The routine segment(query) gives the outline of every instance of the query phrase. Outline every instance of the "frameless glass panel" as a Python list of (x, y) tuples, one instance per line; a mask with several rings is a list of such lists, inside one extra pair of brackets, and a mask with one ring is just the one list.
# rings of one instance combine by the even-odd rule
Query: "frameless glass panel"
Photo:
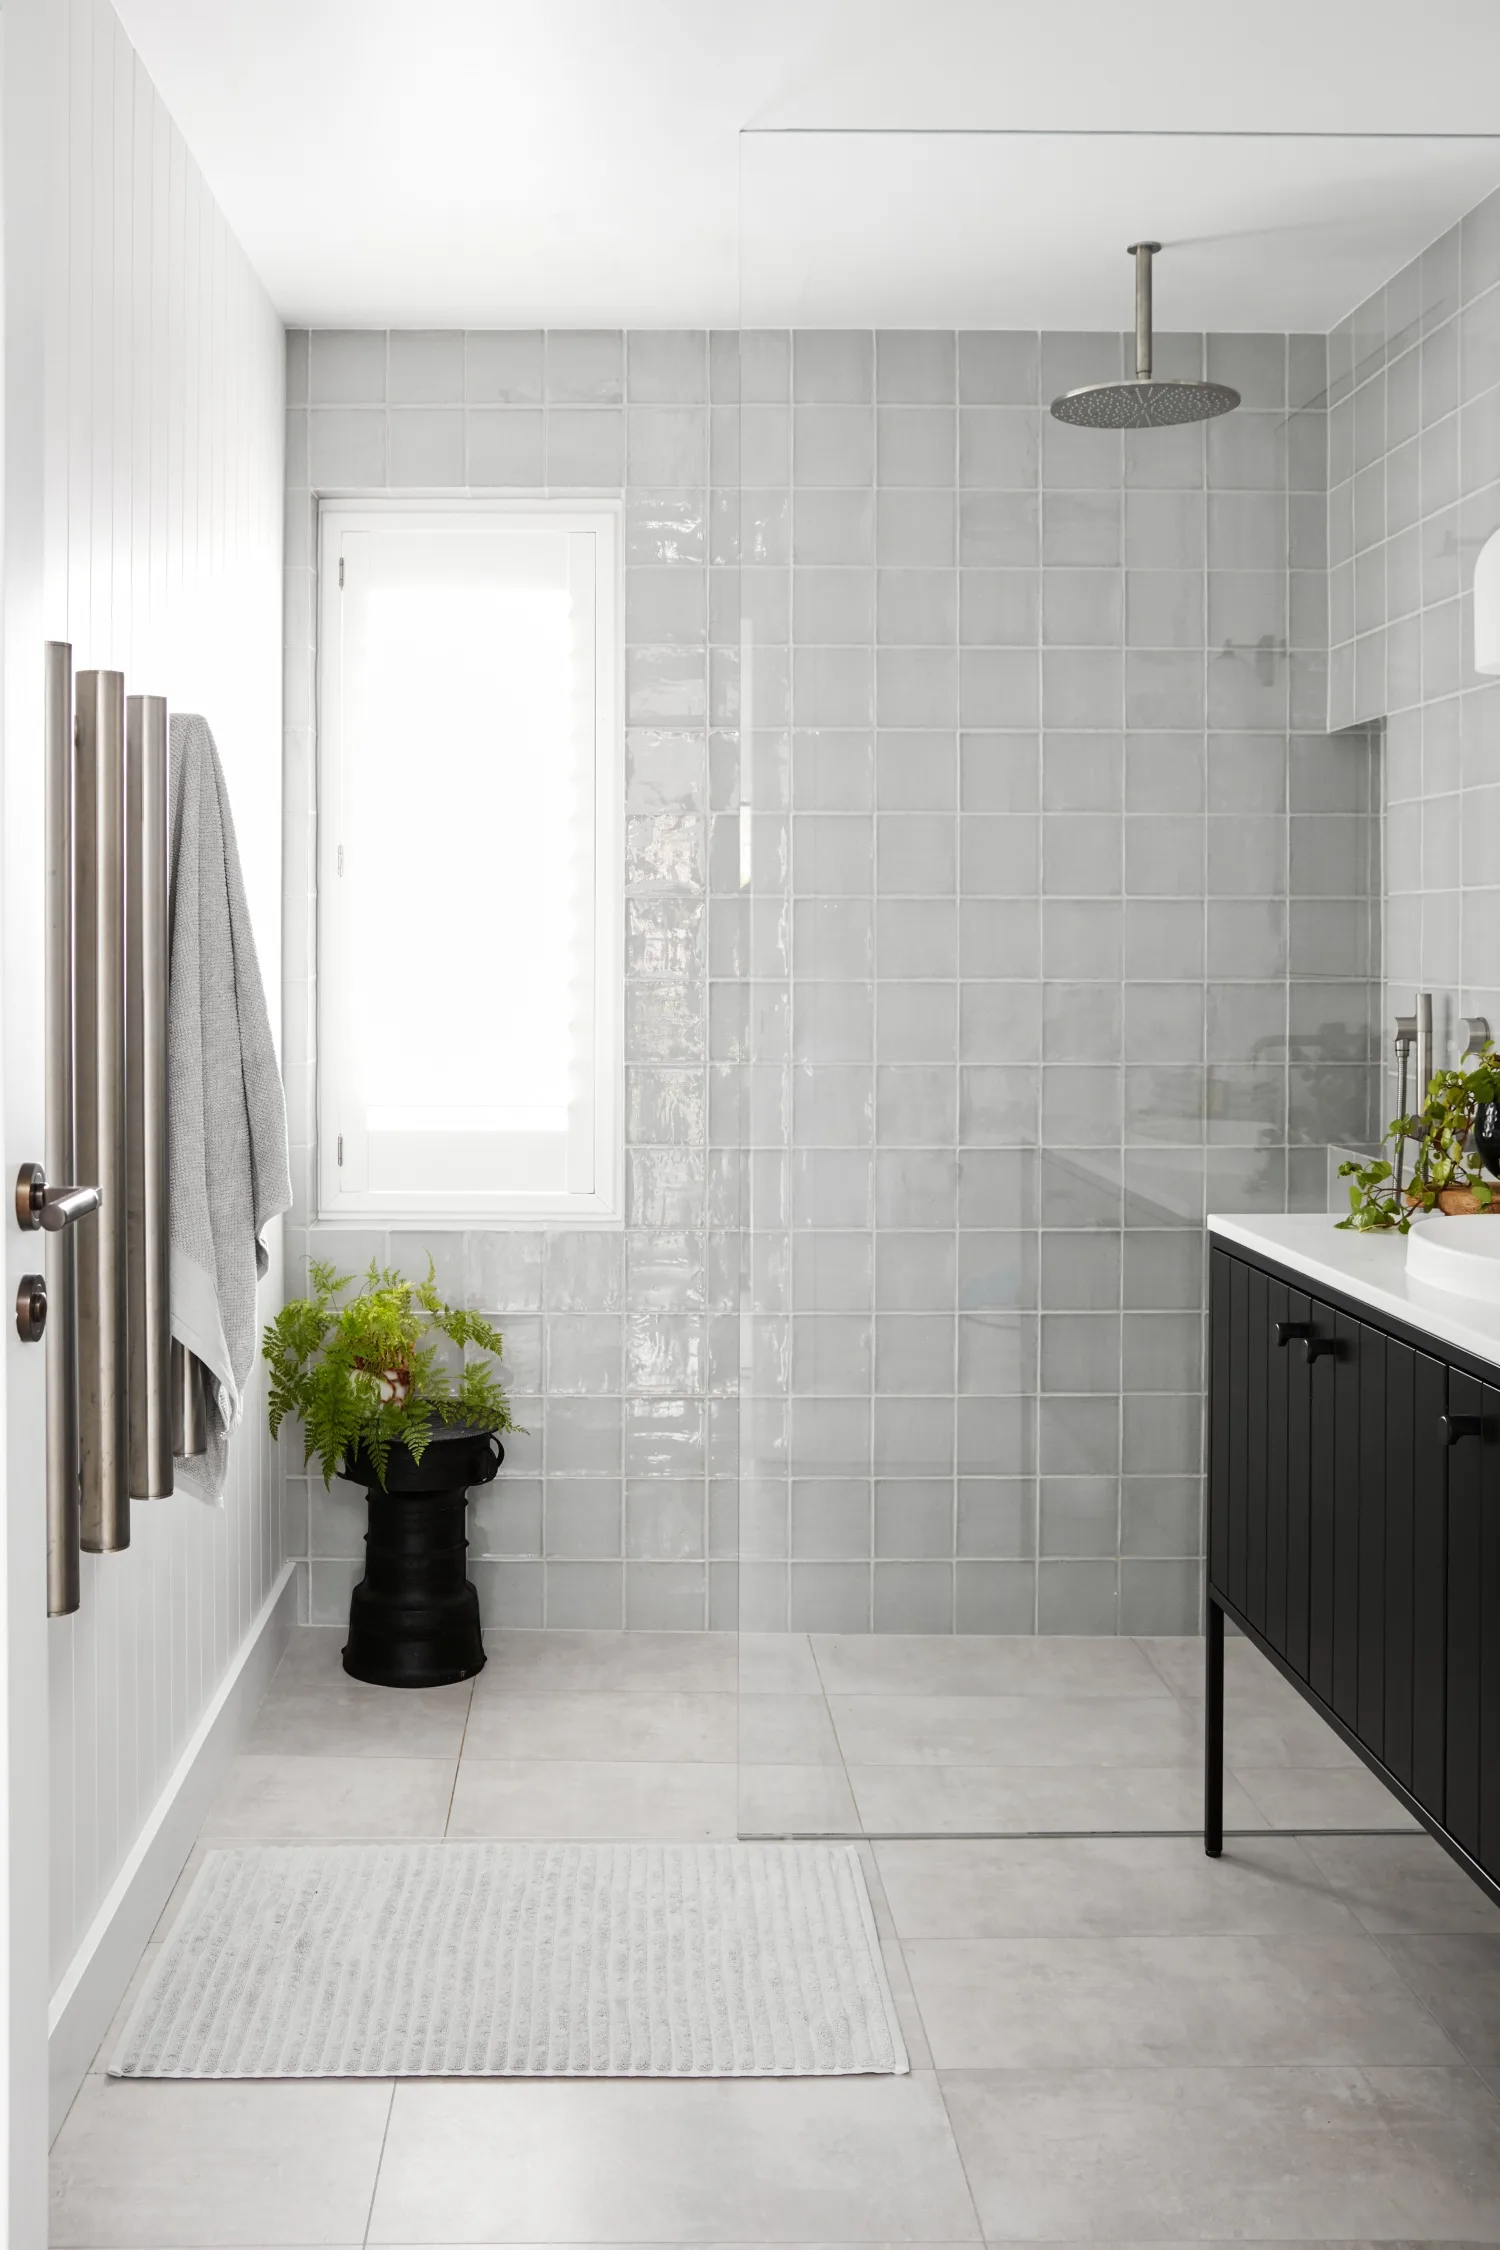
[[(1387, 390), (1405, 414), (1411, 354), (1459, 308), (1427, 246), (1500, 179), (1496, 143), (800, 133), (742, 139), (738, 559), (744, 1176), (740, 1430), (740, 1822), (745, 1833), (979, 1834), (1193, 1828), (1201, 1813), (1198, 1722), (1205, 1211), (1323, 1208), (1328, 1143), (1368, 1139), (1379, 1093), (1378, 740), (1411, 636), (1369, 606), (1412, 542), (1372, 512)], [(1172, 428), (1072, 428), (1048, 411), (1061, 392), (1136, 375), (1131, 241), (1156, 239), (1154, 374), (1237, 391), (1234, 411)], [(1265, 1819), (1247, 1788), (1236, 1801), (1243, 1825)]]

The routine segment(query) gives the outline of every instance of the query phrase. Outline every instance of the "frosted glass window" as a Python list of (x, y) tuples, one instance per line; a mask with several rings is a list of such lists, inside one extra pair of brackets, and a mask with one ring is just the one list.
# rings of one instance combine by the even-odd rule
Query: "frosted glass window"
[(610, 512), (537, 509), (324, 507), (321, 546), (318, 1058), (321, 1216), (616, 1221), (620, 1215), (619, 734), (616, 640), (617, 520)]

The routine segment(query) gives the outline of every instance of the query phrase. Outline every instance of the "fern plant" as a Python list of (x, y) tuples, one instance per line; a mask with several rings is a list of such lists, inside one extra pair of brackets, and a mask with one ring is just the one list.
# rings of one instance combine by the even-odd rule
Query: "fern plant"
[(416, 1284), (372, 1262), (359, 1295), (341, 1302), (354, 1280), (323, 1261), (309, 1266), (313, 1295), (288, 1302), (263, 1331), (262, 1354), (270, 1369), (269, 1424), (273, 1439), (288, 1416), (303, 1422), (304, 1462), (317, 1458), (327, 1485), (346, 1459), (363, 1447), (384, 1486), (391, 1449), (401, 1443), (419, 1461), (438, 1427), (447, 1423), (495, 1433), (514, 1429), (505, 1392), (487, 1358), (466, 1358), (456, 1381), (440, 1358), (439, 1337), (466, 1354), (472, 1350), (498, 1358), (503, 1350), (500, 1332), (479, 1314), (449, 1306), (437, 1291), (430, 1259), (427, 1280)]
[(1409, 1140), (1417, 1151), (1410, 1180), (1397, 1194), (1393, 1163), (1382, 1155), (1362, 1164), (1348, 1160), (1339, 1166), (1339, 1176), (1349, 1180), (1350, 1212), (1338, 1224), (1343, 1230), (1409, 1232), (1413, 1217), (1436, 1209), (1444, 1191), (1459, 1190), (1472, 1195), (1476, 1209), (1485, 1213), (1494, 1207), (1496, 1191), (1469, 1139), (1477, 1116), (1484, 1106), (1500, 1101), (1500, 1052), (1488, 1041), (1468, 1068), (1437, 1070), (1429, 1081), (1422, 1107), (1412, 1115), (1391, 1120), (1384, 1139), (1388, 1146)]

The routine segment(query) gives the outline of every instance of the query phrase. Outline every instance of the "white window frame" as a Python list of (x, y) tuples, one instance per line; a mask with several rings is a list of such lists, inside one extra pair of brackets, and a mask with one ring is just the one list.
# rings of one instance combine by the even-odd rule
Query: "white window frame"
[[(316, 754), (317, 826), (317, 1222), (326, 1225), (485, 1229), (561, 1224), (573, 1227), (620, 1228), (624, 1221), (624, 1116), (623, 829), (624, 768), (621, 504), (608, 500), (432, 494), (325, 499), (320, 502)], [(340, 985), (341, 922), (336, 910), (342, 810), (346, 788), (341, 685), (340, 556), (344, 534), (388, 530), (402, 517), (414, 528), (443, 528), (459, 517), (484, 518), (504, 528), (590, 534), (595, 540), (594, 1046), (594, 1188), (588, 1192), (506, 1190), (472, 1191), (351, 1188), (339, 1160), (340, 1110), (351, 1098), (340, 1085), (339, 1044), (327, 1014)]]

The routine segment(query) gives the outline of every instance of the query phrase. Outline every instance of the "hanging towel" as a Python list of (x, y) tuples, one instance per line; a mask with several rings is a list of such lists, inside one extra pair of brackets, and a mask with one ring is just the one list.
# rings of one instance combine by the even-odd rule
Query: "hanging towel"
[(201, 716), (174, 714), (170, 721), (171, 916), (168, 1027), (171, 1333), (204, 1365), (209, 1406), (207, 1451), (175, 1462), (176, 1488), (222, 1502), (230, 1434), (238, 1426), (257, 1345), (256, 1284), (268, 1265), (263, 1231), (291, 1202), (285, 1107), (222, 768), (210, 730)]

